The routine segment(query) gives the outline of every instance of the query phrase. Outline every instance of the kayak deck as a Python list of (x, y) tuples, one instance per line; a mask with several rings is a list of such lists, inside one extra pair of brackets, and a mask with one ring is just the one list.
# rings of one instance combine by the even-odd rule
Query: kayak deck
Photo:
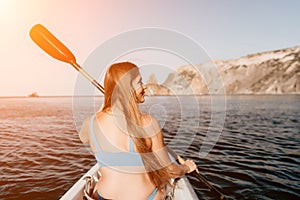
[[(86, 182), (83, 177), (92, 176), (97, 176), (97, 172), (99, 169), (99, 165), (95, 164), (92, 168), (75, 183), (60, 199), (61, 200), (81, 200), (83, 199), (84, 191), (84, 187)], [(198, 200), (198, 198), (191, 185), (185, 176), (184, 176), (178, 180), (174, 194), (174, 200)]]

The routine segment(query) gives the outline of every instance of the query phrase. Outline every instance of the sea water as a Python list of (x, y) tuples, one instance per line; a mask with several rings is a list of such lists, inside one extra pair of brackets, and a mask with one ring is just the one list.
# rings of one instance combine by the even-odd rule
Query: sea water
[[(275, 96), (271, 95), (251, 96), (226, 96), (226, 103), (224, 124), (219, 131), (220, 135), (215, 142), (211, 151), (205, 156), (200, 156), (201, 148), (212, 124), (212, 100), (210, 96), (160, 97), (146, 97), (146, 102), (141, 106), (142, 110), (155, 116), (161, 124), (165, 137), (165, 142), (181, 156), (195, 160), (202, 175), (229, 199), (300, 199), (300, 95)], [(95, 164), (95, 160), (81, 143), (78, 137), (78, 131), (84, 118), (97, 110), (103, 101), (102, 97), (93, 98), (89, 97), (42, 97), (38, 98), (0, 98), (0, 199), (58, 199), (91, 167)], [(208, 190), (205, 185), (192, 176), (188, 177), (200, 199), (215, 199), (216, 195)]]

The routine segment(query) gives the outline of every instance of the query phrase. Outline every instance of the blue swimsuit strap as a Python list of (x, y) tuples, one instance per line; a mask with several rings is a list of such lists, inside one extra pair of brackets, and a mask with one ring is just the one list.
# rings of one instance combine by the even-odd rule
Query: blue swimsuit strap
[[(129, 152), (107, 152), (103, 151), (98, 142), (96, 138), (96, 135), (94, 131), (94, 125), (95, 115), (92, 115), (90, 123), (90, 130), (93, 142), (95, 145), (97, 152), (94, 154), (96, 158), (99, 165), (102, 166), (142, 166), (144, 165), (140, 154), (134, 151), (134, 143), (131, 137), (129, 137)], [(100, 129), (99, 129), (103, 140), (105, 140), (109, 145), (109, 142), (103, 134), (102, 134)], [(174, 158), (169, 154), (169, 158), (171, 159), (171, 162), (176, 162)], [(113, 145), (110, 146), (114, 147)]]
[(147, 196), (149, 197), (145, 200), (153, 200), (155, 197), (158, 190), (156, 187), (151, 194), (149, 195), (151, 196)]
[(134, 143), (131, 137), (129, 135), (129, 151), (131, 152), (135, 152), (134, 145)]
[[(139, 153), (135, 152), (134, 151), (134, 143), (130, 137), (129, 140), (129, 145), (130, 151), (128, 152), (104, 152), (97, 141), (96, 135), (94, 131), (94, 124), (95, 116), (94, 114), (91, 118), (90, 125), (90, 130), (93, 142), (96, 148), (97, 152), (94, 154), (96, 158), (99, 165), (102, 166), (143, 166), (143, 162), (141, 157)], [(109, 141), (105, 138), (104, 134), (102, 139), (109, 143)]]
[[(100, 146), (97, 141), (96, 136), (94, 129), (94, 125), (95, 115), (92, 115), (90, 123), (90, 131), (91, 131), (94, 143), (98, 152), (101, 151), (103, 151), (101, 147)], [(135, 152), (134, 143), (131, 137), (129, 135), (129, 152)], [(103, 137), (101, 138), (107, 141), (105, 142), (108, 142), (109, 144), (109, 142), (103, 134), (102, 135)]]

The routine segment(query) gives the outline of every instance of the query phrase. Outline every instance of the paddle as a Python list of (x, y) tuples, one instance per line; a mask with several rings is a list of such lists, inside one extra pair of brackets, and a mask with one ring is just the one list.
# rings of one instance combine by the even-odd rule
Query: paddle
[[(91, 76), (82, 68), (77, 64), (75, 56), (72, 53), (69, 49), (52, 34), (42, 25), (40, 24), (35, 24), (30, 31), (30, 36), (35, 43), (47, 53), (54, 58), (70, 64), (85, 77), (98, 89), (103, 93), (104, 93), (104, 88)], [(201, 175), (195, 171), (191, 173), (193, 175), (207, 186), (210, 190), (215, 192), (219, 195), (221, 200), (225, 199), (225, 196), (218, 191), (214, 186), (209, 183), (203, 175)], [(186, 162), (171, 149), (169, 147), (168, 150), (173, 157), (178, 159), (179, 163), (183, 163)]]
[(35, 24), (30, 31), (30, 36), (35, 43), (47, 53), (54, 58), (70, 64), (85, 77), (98, 89), (103, 93), (104, 93), (104, 88), (95, 80), (82, 68), (77, 64), (75, 56), (74, 56), (70, 50), (42, 25), (40, 24)]

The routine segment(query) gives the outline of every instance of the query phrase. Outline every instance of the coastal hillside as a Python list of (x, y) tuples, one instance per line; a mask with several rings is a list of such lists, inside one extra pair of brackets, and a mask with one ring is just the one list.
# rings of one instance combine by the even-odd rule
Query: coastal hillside
[[(300, 94), (300, 46), (296, 46), (296, 47), (279, 50), (248, 55), (237, 59), (227, 60), (217, 60), (213, 61), (209, 64), (206, 63), (197, 65), (197, 69), (201, 72), (201, 76), (197, 71), (194, 66), (191, 65), (178, 67), (175, 72), (168, 75), (168, 77), (163, 84), (158, 84), (154, 75), (149, 76), (147, 95), (178, 95), (207, 94), (218, 93), (222, 90), (220, 88), (224, 87), (226, 94)], [(220, 76), (224, 85), (219, 84), (215, 85), (217, 81), (215, 81), (219, 73)], [(213, 63), (216, 67), (217, 71), (211, 66)]]

